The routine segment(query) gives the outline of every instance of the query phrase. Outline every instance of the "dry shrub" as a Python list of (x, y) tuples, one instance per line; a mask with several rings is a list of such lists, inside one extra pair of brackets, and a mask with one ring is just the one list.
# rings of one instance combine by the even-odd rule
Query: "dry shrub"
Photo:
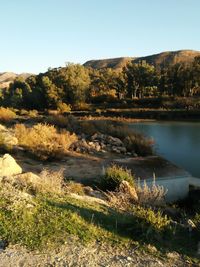
[(135, 188), (132, 186), (126, 181), (122, 181), (118, 189), (114, 192), (109, 192), (105, 193), (106, 196), (111, 205), (118, 209), (127, 210), (132, 209), (132, 205), (138, 202), (138, 197)]
[(136, 186), (136, 190), (138, 197), (138, 203), (143, 204), (141, 205), (157, 206), (161, 206), (165, 204), (165, 196), (167, 192), (167, 190), (162, 186), (156, 185), (155, 178), (155, 174), (153, 178), (152, 186), (148, 186), (145, 180), (143, 183), (143, 185), (142, 187), (139, 178), (138, 181), (138, 185)]
[(59, 102), (57, 106), (57, 109), (60, 114), (71, 112), (71, 105), (61, 102)]
[(81, 124), (81, 131), (86, 134), (91, 136), (99, 131), (97, 130), (99, 129), (97, 129), (92, 121), (82, 121)]
[(72, 193), (80, 195), (84, 195), (85, 194), (84, 187), (81, 183), (76, 183), (78, 182), (69, 181), (71, 182), (66, 183), (65, 187), (65, 191), (68, 193)]
[(77, 136), (66, 131), (58, 132), (54, 126), (46, 124), (39, 124), (34, 125), (32, 128), (28, 128), (22, 124), (17, 124), (15, 127), (15, 136), (17, 137), (19, 144), (38, 158), (44, 160), (55, 158), (61, 158), (67, 151), (73, 142), (77, 141)]
[(38, 115), (38, 111), (36, 110), (31, 110), (28, 112), (28, 116), (32, 118), (36, 118)]
[(47, 118), (47, 122), (53, 125), (57, 126), (61, 128), (67, 128), (68, 126), (68, 120), (66, 116), (60, 115), (52, 115)]
[(62, 169), (58, 171), (52, 171), (45, 169), (40, 173), (41, 183), (37, 185), (36, 184), (37, 191), (42, 193), (46, 193), (46, 192), (59, 194), (62, 193), (63, 189), (64, 181), (63, 171)]
[(15, 112), (8, 108), (0, 107), (0, 121), (3, 122), (7, 122), (11, 120), (16, 118), (16, 116)]
[(71, 132), (77, 132), (79, 130), (80, 126), (80, 124), (78, 120), (75, 116), (71, 115), (66, 116), (59, 114), (57, 115), (53, 115), (48, 117), (47, 120), (48, 123), (56, 126), (60, 128), (65, 128)]
[(78, 103), (74, 105), (74, 110), (82, 111), (91, 110), (91, 106), (89, 104), (82, 102)]
[(165, 204), (165, 196), (167, 192), (167, 190), (162, 186), (156, 185), (155, 180), (155, 175), (152, 184), (152, 186), (148, 186), (145, 180), (143, 186), (140, 185), (140, 181), (138, 178), (138, 185), (132, 185), (127, 182), (128, 181), (123, 180), (118, 188), (113, 192), (109, 192), (105, 193), (105, 194), (112, 206), (116, 207), (123, 210), (128, 210), (132, 208), (134, 203), (135, 204), (139, 204), (141, 206), (148, 206), (152, 207), (159, 206), (164, 206)]

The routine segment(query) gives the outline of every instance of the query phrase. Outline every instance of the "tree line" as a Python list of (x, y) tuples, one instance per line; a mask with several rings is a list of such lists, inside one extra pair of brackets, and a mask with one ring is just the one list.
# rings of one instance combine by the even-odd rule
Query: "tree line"
[(179, 63), (168, 67), (159, 68), (142, 61), (138, 63), (130, 63), (120, 70), (116, 70), (108, 68), (98, 70), (85, 67), (79, 64), (68, 63), (64, 68), (58, 68), (50, 69), (45, 73), (41, 73), (37, 75), (32, 75), (25, 80), (21, 77), (16, 79), (8, 88), (3, 89), (0, 93), (0, 105), (11, 106), (17, 108), (36, 109), (40, 110), (48, 108), (53, 110), (63, 103), (76, 106), (82, 103), (99, 103), (109, 101), (119, 101), (128, 99), (152, 97), (173, 96), (188, 97), (200, 95), (200, 57), (196, 57), (192, 63)]

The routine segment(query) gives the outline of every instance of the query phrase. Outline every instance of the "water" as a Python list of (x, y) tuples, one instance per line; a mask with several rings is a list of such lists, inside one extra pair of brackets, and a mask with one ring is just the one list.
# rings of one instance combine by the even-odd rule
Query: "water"
[(200, 122), (142, 122), (138, 123), (134, 123), (129, 126), (134, 129), (140, 132), (144, 133), (146, 136), (151, 137), (155, 140), (155, 149), (158, 154), (164, 157), (179, 166), (185, 169), (195, 177), (200, 177)]

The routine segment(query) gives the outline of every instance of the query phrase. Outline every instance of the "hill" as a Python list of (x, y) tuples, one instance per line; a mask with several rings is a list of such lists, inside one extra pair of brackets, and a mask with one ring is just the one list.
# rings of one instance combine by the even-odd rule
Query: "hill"
[(29, 77), (29, 76), (33, 74), (25, 73), (18, 74), (11, 72), (2, 72), (4, 73), (0, 73), (0, 88), (7, 88), (11, 82), (12, 82), (18, 77), (23, 77), (25, 79)]
[(111, 68), (115, 69), (119, 69), (123, 68), (126, 64), (135, 59), (132, 57), (120, 57), (118, 58), (112, 58), (108, 59), (94, 60), (87, 61), (87, 62), (83, 64), (86, 67), (90, 67), (96, 69)]
[(196, 56), (200, 56), (200, 51), (188, 50), (180, 50), (178, 51), (170, 51), (143, 57), (125, 57), (96, 60), (90, 60), (83, 64), (84, 66), (89, 67), (96, 69), (108, 68), (119, 69), (123, 68), (127, 63), (131, 61), (137, 63), (140, 61), (144, 60), (148, 63), (153, 65), (157, 67), (167, 67), (174, 64), (183, 62), (188, 63), (192, 62), (193, 60)]

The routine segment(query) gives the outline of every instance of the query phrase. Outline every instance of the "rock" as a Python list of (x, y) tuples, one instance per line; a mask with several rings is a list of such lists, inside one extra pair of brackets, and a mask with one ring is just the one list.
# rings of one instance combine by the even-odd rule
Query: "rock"
[(128, 194), (131, 198), (132, 199), (137, 202), (138, 200), (138, 196), (136, 191), (134, 187), (131, 186), (128, 182), (124, 180), (125, 181), (122, 181), (119, 187), (119, 190), (124, 193)]
[(0, 133), (3, 140), (3, 144), (7, 146), (14, 146), (18, 144), (18, 139), (15, 137), (13, 132), (11, 132), (13, 131), (6, 128), (6, 127), (0, 124)]
[(154, 246), (150, 244), (148, 244), (147, 247), (148, 251), (152, 253), (156, 253), (157, 252), (157, 248)]
[(95, 145), (95, 149), (98, 153), (101, 149), (101, 146), (97, 143)]
[(9, 135), (7, 137), (6, 135), (4, 139), (5, 145), (10, 146), (16, 146), (18, 143), (18, 139), (16, 137)]
[(4, 240), (0, 240), (0, 249), (3, 250), (7, 247), (8, 243)]
[(15, 160), (11, 155), (7, 154), (6, 154), (1, 158), (0, 159), (0, 177), (6, 176), (10, 176), (20, 174), (22, 173), (22, 168), (17, 164)]
[(124, 146), (123, 142), (118, 138), (113, 137), (111, 136), (107, 136), (106, 141), (110, 144), (114, 146), (118, 146), (116, 147), (120, 146)]
[(42, 182), (42, 178), (37, 175), (31, 172), (27, 172), (29, 173), (25, 173), (17, 175), (14, 178), (14, 182), (18, 184), (19, 185), (23, 186), (32, 185), (36, 185)]

